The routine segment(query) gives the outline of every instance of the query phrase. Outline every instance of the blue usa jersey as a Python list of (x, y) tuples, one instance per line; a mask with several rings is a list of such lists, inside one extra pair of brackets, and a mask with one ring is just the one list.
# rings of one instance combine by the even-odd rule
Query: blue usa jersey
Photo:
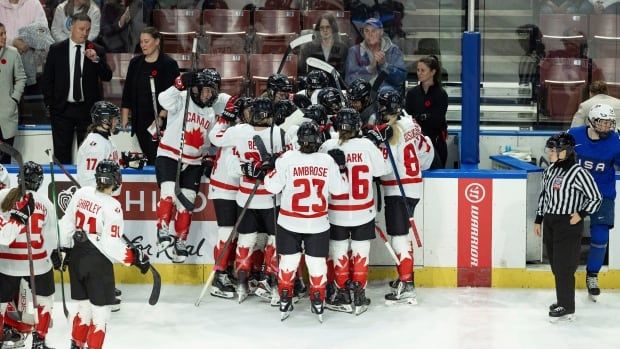
[(615, 199), (616, 195), (615, 180), (615, 170), (614, 165), (620, 166), (620, 138), (617, 132), (612, 132), (607, 138), (596, 140), (591, 140), (587, 134), (587, 126), (581, 126), (569, 129), (568, 133), (575, 137), (576, 145), (575, 149), (580, 165), (589, 171), (593, 177), (603, 197), (604, 198)]

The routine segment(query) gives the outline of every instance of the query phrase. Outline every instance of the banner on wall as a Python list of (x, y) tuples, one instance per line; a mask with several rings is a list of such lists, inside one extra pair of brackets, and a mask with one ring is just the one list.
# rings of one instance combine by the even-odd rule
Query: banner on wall
[(491, 287), (492, 262), (492, 179), (477, 179), (463, 178), (458, 180), (458, 235), (457, 282), (458, 286), (485, 287)]

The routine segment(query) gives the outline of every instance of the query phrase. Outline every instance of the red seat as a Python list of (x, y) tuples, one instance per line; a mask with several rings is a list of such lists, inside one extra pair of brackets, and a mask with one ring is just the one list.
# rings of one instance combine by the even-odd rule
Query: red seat
[(173, 10), (159, 10), (153, 10), (153, 20), (154, 26), (161, 32), (163, 39), (163, 47), (165, 52), (180, 53), (188, 53), (192, 51), (193, 39), (200, 31), (200, 26), (201, 14), (199, 10), (188, 9), (184, 10), (179, 9)]
[(340, 33), (344, 33), (348, 35), (348, 37), (352, 37), (351, 29), (351, 19), (349, 11), (330, 11), (312, 10), (302, 12), (302, 29), (311, 29), (313, 30), (316, 23), (321, 15), (327, 13), (331, 13), (335, 17), (338, 27)]
[(297, 37), (301, 27), (300, 12), (291, 10), (257, 10), (254, 14), (254, 27), (256, 34), (254, 48), (254, 53), (284, 53), (290, 41)]
[[(192, 58), (191, 51), (190, 49), (190, 53), (168, 53), (169, 56), (176, 61), (181, 71), (187, 71), (191, 70), (192, 66)], [(200, 65), (198, 61), (198, 67), (196, 68), (200, 68)]]
[(593, 71), (592, 79), (593, 81), (600, 80), (604, 81), (607, 83), (609, 95), (620, 98), (620, 60), (616, 58), (600, 58), (596, 59), (593, 59), (593, 66), (598, 67), (596, 75)]
[(592, 57), (599, 58), (610, 58), (618, 56), (618, 45), (620, 42), (620, 16), (609, 14), (602, 14), (604, 15), (590, 16), (589, 22), (590, 20), (590, 37), (592, 41), (591, 50)]
[(250, 24), (250, 13), (246, 10), (234, 10), (215, 9), (211, 10), (204, 10), (203, 15), (204, 30), (207, 37), (207, 49), (208, 53), (216, 54), (223, 53), (242, 53), (246, 52), (246, 37)]
[(343, 11), (344, 9), (344, 2), (339, 0), (315, 0), (313, 4), (312, 3), (312, 8), (316, 10), (320, 10)]
[(134, 54), (126, 53), (106, 53), (106, 60), (112, 71), (112, 81), (102, 83), (104, 99), (120, 106), (122, 98), (123, 89), (130, 60), (134, 57)]
[[(282, 59), (283, 54), (250, 54), (249, 69), (250, 80), (253, 87), (254, 95), (259, 96), (266, 88), (266, 82), (268, 77), (273, 74), (276, 73)], [(281, 73), (287, 75), (292, 82), (294, 81), (297, 75), (297, 55), (289, 55)]]
[(545, 92), (547, 110), (551, 118), (565, 120), (570, 120), (576, 112), (584, 94), (587, 83), (588, 75), (588, 59), (559, 58), (546, 58), (541, 61), (540, 75), (541, 79), (541, 84)]
[(573, 43), (579, 45), (585, 44), (588, 36), (588, 20), (587, 16), (583, 15), (553, 14), (540, 15), (540, 29), (543, 36), (543, 42), (547, 52), (565, 50), (569, 44)]
[(200, 57), (204, 67), (207, 68), (215, 68), (220, 74), (222, 78), (221, 91), (233, 95), (243, 95), (247, 81), (247, 63), (246, 56), (242, 54), (205, 54)]

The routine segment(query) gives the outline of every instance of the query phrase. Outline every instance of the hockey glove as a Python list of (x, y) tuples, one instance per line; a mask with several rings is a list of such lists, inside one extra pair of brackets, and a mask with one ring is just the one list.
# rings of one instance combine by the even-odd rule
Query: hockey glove
[(375, 126), (373, 129), (366, 130), (365, 137), (372, 141), (377, 147), (382, 143), (390, 139), (393, 135), (393, 131), (392, 126), (385, 124)]
[(244, 175), (249, 178), (261, 180), (264, 179), (265, 174), (260, 167), (260, 164), (252, 162), (241, 163), (241, 170)]
[(264, 160), (262, 161), (261, 166), (261, 170), (265, 173), (267, 173), (275, 168), (275, 162), (278, 156), (276, 155), (269, 156)]
[(15, 203), (13, 207), (10, 211), (11, 218), (20, 223), (26, 225), (29, 217), (33, 212), (35, 208), (35, 203), (31, 193), (27, 193), (27, 194), (23, 196), (20, 200)]
[(193, 86), (196, 79), (196, 73), (194, 72), (186, 72), (179, 76), (175, 79), (175, 86), (178, 90), (183, 91), (183, 90), (191, 88)]
[(120, 165), (125, 168), (139, 169), (143, 169), (143, 168), (147, 162), (147, 160), (143, 153), (133, 152), (121, 152), (121, 158)]
[(72, 249), (70, 248), (65, 248), (61, 251), (66, 253), (62, 261), (61, 267), (62, 271), (64, 271), (68, 268), (67, 267), (71, 262), (72, 253)]
[(53, 269), (57, 270), (61, 270), (62, 266), (62, 260), (60, 251), (57, 249), (53, 249), (50, 255), (50, 260), (52, 263)]
[(221, 115), (222, 118), (227, 122), (232, 124), (236, 122), (239, 112), (239, 110), (235, 103), (238, 98), (238, 96), (234, 96), (230, 97), (226, 104), (225, 108)]
[(204, 172), (204, 176), (207, 176), (205, 177), (210, 178), (211, 175), (215, 164), (215, 158), (210, 156), (206, 156), (208, 157), (203, 158)]
[(149, 270), (150, 266), (149, 258), (143, 251), (136, 248), (131, 248), (133, 252), (134, 258), (134, 262), (133, 260), (132, 265), (136, 266), (140, 271), (142, 274), (146, 274)]
[(346, 162), (345, 155), (343, 151), (339, 149), (332, 149), (328, 151), (328, 153), (334, 160), (338, 166), (340, 173), (344, 173), (347, 171), (346, 166)]

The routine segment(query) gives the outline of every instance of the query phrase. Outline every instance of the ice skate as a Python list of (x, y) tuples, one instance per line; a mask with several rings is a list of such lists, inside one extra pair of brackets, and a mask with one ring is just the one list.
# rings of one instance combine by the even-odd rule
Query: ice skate
[(317, 318), (320, 323), (323, 323), (323, 315), (325, 303), (320, 299), (320, 294), (317, 290), (313, 295), (311, 302), (311, 311), (312, 313), (317, 315)]
[(110, 305), (111, 311), (112, 312), (116, 312), (120, 311), (121, 307), (121, 299), (117, 298), (114, 298), (116, 299), (112, 302), (114, 303)]
[(294, 307), (293, 306), (292, 300), (289, 296), (288, 294), (288, 290), (283, 290), (279, 301), (279, 307), (281, 314), (281, 321), (282, 321), (286, 320), (289, 316)]
[(270, 302), (271, 304), (273, 291), (272, 285), (274, 285), (274, 276), (263, 274), (262, 278), (258, 282), (257, 288), (254, 292), (254, 294), (262, 299)]
[(210, 293), (212, 296), (229, 299), (232, 299), (234, 296), (235, 289), (233, 288), (226, 272), (220, 271), (216, 271), (213, 282), (210, 289)]
[(418, 304), (417, 302), (415, 286), (414, 287), (413, 281), (408, 281), (406, 282), (400, 281), (398, 287), (390, 293), (385, 295), (386, 305), (403, 304), (407, 304), (414, 305)]
[(325, 307), (329, 310), (349, 313), (353, 313), (353, 308), (350, 293), (348, 288), (337, 288), (336, 292), (332, 296), (332, 297), (326, 300)]
[(248, 296), (247, 271), (239, 271), (238, 274), (237, 294), (238, 296), (238, 303), (242, 303)]
[(184, 263), (188, 256), (188, 253), (185, 240), (177, 240), (174, 244), (172, 263)]
[(82, 349), (82, 347), (78, 346), (74, 340), (71, 340), (71, 344), (70, 349)]
[(296, 278), (294, 284), (294, 296), (300, 298), (304, 298), (307, 293), (307, 287), (304, 282), (302, 278)]
[(388, 282), (390, 288), (395, 289), (397, 288), (400, 282), (400, 279), (398, 278), (394, 280), (390, 280), (389, 283)]
[(353, 294), (354, 300), (353, 302), (355, 306), (355, 316), (359, 315), (367, 311), (369, 306), (371, 302), (365, 295), (365, 288), (363, 288), (359, 282), (353, 282)]
[(22, 334), (10, 327), (4, 326), (3, 330), (3, 340), (0, 340), (0, 348), (5, 349), (22, 349), (26, 348), (25, 340), (26, 336)]
[(44, 338), (41, 338), (37, 332), (33, 332), (32, 349), (53, 349), (55, 348), (48, 347), (45, 343), (45, 342)]
[(159, 229), (158, 228), (157, 235), (158, 245), (157, 243), (158, 250), (158, 254), (163, 252), (167, 249), (173, 246), (175, 243), (176, 238), (172, 235), (170, 233), (168, 229), (163, 227)]
[(549, 312), (549, 319), (551, 323), (566, 322), (568, 322), (574, 320), (575, 314), (574, 316), (574, 311), (570, 313), (569, 313), (567, 309), (562, 306), (557, 306), (557, 307), (550, 311)]
[(586, 284), (588, 292), (589, 298), (591, 301), (596, 302), (598, 297), (600, 294), (600, 289), (598, 285), (598, 274), (596, 273), (587, 273), (586, 278)]
[(261, 273), (259, 272), (253, 272), (249, 275), (248, 284), (248, 290), (249, 294), (254, 295), (255, 295), (256, 290), (258, 287), (259, 280), (261, 279)]

